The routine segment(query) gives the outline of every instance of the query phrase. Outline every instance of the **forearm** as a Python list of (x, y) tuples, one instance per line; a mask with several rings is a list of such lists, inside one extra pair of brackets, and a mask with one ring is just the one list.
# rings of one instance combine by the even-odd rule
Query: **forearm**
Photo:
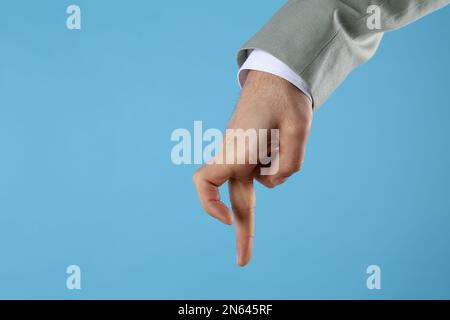
[[(327, 98), (354, 68), (370, 59), (376, 51), (378, 47), (384, 32), (401, 27), (422, 17), (427, 14), (448, 4), (450, 0), (379, 0), (375, 1), (361, 0), (291, 0), (274, 16), (270, 22), (247, 43), (240, 51), (238, 55), (238, 64), (242, 65), (251, 51), (256, 48), (266, 51), (284, 62), (304, 80), (310, 89), (315, 108), (320, 107)], [(381, 25), (378, 29), (370, 29), (367, 25), (367, 19), (370, 15), (366, 11), (370, 5), (379, 5)]]

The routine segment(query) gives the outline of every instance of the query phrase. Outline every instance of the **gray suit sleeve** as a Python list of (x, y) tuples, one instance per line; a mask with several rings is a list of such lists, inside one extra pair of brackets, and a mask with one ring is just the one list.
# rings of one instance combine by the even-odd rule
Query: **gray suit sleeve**
[[(251, 39), (242, 47), (238, 54), (238, 65), (242, 65), (252, 50), (256, 48), (266, 51), (287, 64), (307, 83), (311, 90), (315, 109), (321, 106), (329, 96), (340, 84), (354, 68), (370, 59), (378, 48), (384, 32), (399, 28), (447, 5), (450, 0), (291, 0)], [(380, 25), (373, 24), (377, 11)]]

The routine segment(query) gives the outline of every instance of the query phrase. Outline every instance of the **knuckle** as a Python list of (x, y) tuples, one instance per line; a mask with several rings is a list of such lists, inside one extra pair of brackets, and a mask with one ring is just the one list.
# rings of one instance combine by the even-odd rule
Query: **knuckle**
[(198, 183), (201, 179), (201, 173), (199, 170), (195, 172), (192, 176), (192, 180), (195, 185), (199, 184)]
[(266, 183), (265, 182), (265, 186), (270, 189), (274, 189), (277, 185), (273, 182), (271, 181)]
[(277, 185), (274, 183), (273, 182), (270, 176), (264, 176), (264, 177), (259, 179), (259, 183), (260, 181), (262, 185), (270, 189), (272, 189), (276, 187)]
[(278, 186), (284, 183), (288, 178), (289, 177), (277, 175), (271, 178), (271, 183), (273, 186), (273, 188)]
[(250, 205), (244, 205), (236, 204), (232, 206), (232, 209), (234, 213), (252, 213), (254, 211), (255, 207), (256, 206)]
[(300, 163), (294, 162), (296, 163), (290, 163), (281, 168), (280, 169), (277, 176), (282, 178), (286, 178), (300, 171), (301, 170), (301, 166)]
[(271, 180), (273, 179), (266, 179), (262, 181), (261, 181), (263, 185), (270, 189), (272, 189), (276, 187), (276, 184)]
[(291, 174), (298, 173), (300, 170), (301, 172), (301, 164), (300, 162), (296, 162), (292, 164), (288, 167), (288, 169)]

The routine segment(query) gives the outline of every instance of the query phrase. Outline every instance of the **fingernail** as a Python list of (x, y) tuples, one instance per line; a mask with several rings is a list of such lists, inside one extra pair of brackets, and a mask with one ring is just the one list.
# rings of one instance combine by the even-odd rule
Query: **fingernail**
[(246, 265), (247, 264), (246, 257), (246, 250), (243, 249), (246, 249), (240, 246), (237, 250), (237, 264), (242, 267)]

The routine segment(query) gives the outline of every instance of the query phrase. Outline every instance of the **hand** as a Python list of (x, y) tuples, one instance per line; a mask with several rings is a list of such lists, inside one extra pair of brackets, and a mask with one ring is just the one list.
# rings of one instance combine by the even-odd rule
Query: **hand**
[[(298, 89), (286, 80), (267, 73), (256, 71), (250, 71), (237, 106), (227, 129), (279, 129), (279, 151), (278, 155), (279, 167), (278, 172), (273, 175), (260, 175), (261, 164), (235, 164), (206, 164), (195, 173), (193, 178), (202, 206), (207, 213), (226, 224), (231, 225), (235, 220), (237, 241), (237, 264), (244, 267), (251, 259), (254, 235), (254, 219), (256, 202), (253, 183), (254, 178), (269, 188), (273, 188), (283, 183), (293, 174), (299, 171), (303, 163), (306, 146), (313, 116), (311, 101)], [(220, 199), (219, 187), (228, 181), (232, 212)], [(247, 144), (245, 150), (237, 150), (236, 154), (244, 152), (247, 156), (254, 151)], [(228, 150), (229, 140), (225, 135), (223, 146), (223, 154)]]

